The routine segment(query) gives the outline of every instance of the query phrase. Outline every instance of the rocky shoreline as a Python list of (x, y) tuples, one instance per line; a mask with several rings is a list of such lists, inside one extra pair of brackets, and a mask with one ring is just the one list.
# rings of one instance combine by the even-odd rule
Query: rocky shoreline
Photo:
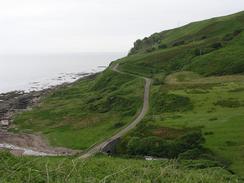
[(28, 110), (39, 103), (40, 99), (50, 93), (62, 87), (63, 87), (74, 84), (76, 82), (82, 79), (85, 79), (97, 74), (91, 73), (78, 73), (80, 74), (76, 74), (76, 80), (72, 82), (68, 83), (63, 83), (55, 86), (51, 86), (48, 88), (43, 89), (39, 90), (35, 90), (27, 92), (23, 91), (13, 91), (5, 93), (0, 93), (0, 131), (3, 130), (7, 130), (12, 124), (12, 118), (14, 114)]
[(18, 134), (10, 132), (9, 133), (9, 129), (13, 129), (16, 127), (13, 123), (13, 117), (18, 113), (23, 112), (27, 110), (31, 110), (31, 108), (39, 104), (40, 100), (44, 97), (58, 89), (71, 85), (80, 80), (94, 77), (96, 74), (91, 73), (91, 74), (85, 76), (71, 83), (66, 83), (38, 91), (25, 92), (23, 91), (14, 91), (0, 94), (0, 149), (9, 149), (12, 154), (17, 155), (38, 155), (43, 156), (74, 155), (81, 151), (79, 151), (63, 148), (57, 147), (59, 148), (50, 147), (44, 138), (37, 134)]
[(0, 130), (6, 130), (10, 127), (12, 120), (13, 115), (19, 112), (24, 112), (22, 111), (28, 110), (28, 108), (37, 104), (41, 97), (42, 96), (47, 93), (48, 90), (44, 90), (40, 91), (35, 91), (27, 93), (26, 93), (22, 91), (16, 91), (0, 94)]

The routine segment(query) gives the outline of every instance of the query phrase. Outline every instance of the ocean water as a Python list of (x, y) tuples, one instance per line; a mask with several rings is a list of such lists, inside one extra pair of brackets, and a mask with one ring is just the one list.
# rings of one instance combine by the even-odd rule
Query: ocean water
[(70, 82), (74, 81), (83, 76), (87, 73), (93, 73), (98, 72), (104, 70), (108, 66), (110, 62), (122, 57), (125, 56), (125, 53), (82, 53), (78, 54), (53, 54), (41, 55), (35, 54), (23, 55), (0, 55), (0, 93), (2, 93), (17, 90), (22, 90), (27, 91), (44, 89), (45, 88), (66, 82)]

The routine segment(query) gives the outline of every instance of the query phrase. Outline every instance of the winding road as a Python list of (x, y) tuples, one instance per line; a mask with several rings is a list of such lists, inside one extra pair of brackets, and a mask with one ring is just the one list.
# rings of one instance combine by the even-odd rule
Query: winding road
[[(103, 142), (94, 146), (82, 155), (81, 154), (80, 158), (84, 159), (92, 156), (99, 152), (101, 152), (104, 147), (105, 147), (112, 142), (120, 138), (130, 131), (132, 129), (139, 123), (140, 123), (146, 114), (149, 108), (149, 100), (150, 88), (152, 81), (151, 79), (145, 77), (137, 76), (142, 78), (145, 80), (144, 93), (143, 106), (139, 114), (133, 122), (132, 122), (126, 127), (110, 138)], [(118, 64), (114, 64), (109, 68), (114, 71), (123, 74), (130, 74), (119, 70), (118, 69), (119, 64), (117, 63)], [(135, 76), (134, 74), (133, 76)]]

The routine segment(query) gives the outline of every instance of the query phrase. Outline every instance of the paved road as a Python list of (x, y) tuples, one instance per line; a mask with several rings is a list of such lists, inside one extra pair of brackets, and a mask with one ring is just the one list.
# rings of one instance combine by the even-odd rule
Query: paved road
[[(113, 141), (123, 136), (136, 126), (139, 122), (140, 123), (146, 114), (149, 108), (149, 98), (150, 88), (152, 80), (148, 78), (142, 77), (145, 81), (144, 94), (143, 108), (142, 108), (140, 113), (133, 122), (129, 124), (126, 128), (123, 129), (113, 136), (105, 141), (101, 143), (96, 145), (90, 149), (84, 154), (79, 157), (81, 158), (87, 158), (101, 151), (102, 149)], [(129, 74), (118, 70), (119, 63), (112, 65), (111, 68), (112, 70), (119, 73), (124, 74)], [(139, 75), (138, 77), (140, 77)]]

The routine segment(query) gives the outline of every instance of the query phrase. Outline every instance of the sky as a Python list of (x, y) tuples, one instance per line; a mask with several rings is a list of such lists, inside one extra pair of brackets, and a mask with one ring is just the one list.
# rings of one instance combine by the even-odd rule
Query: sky
[(244, 0), (148, 0), (0, 0), (0, 54), (31, 53), (66, 53), (89, 52), (126, 52), (132, 47), (133, 43), (136, 39), (143, 38), (156, 32), (181, 26), (191, 22), (234, 13), (244, 10)]

